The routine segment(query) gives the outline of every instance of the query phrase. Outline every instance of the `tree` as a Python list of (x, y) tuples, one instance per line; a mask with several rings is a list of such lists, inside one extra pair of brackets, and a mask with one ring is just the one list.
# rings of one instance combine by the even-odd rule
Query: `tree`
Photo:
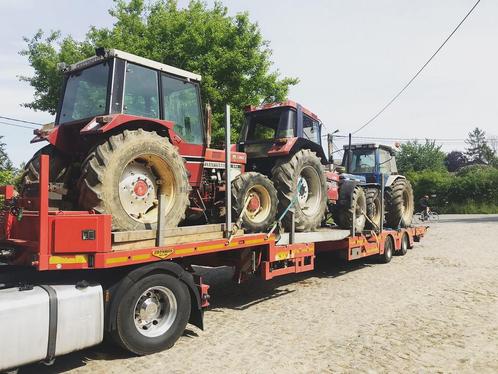
[(426, 138), (425, 143), (422, 144), (417, 141), (410, 141), (401, 145), (401, 149), (396, 157), (398, 168), (401, 173), (416, 172), (426, 170), (430, 170), (434, 171), (445, 170), (445, 153), (441, 150), (441, 146), (436, 145), (434, 141), (427, 139)]
[(17, 172), (8, 156), (5, 148), (6, 144), (2, 140), (4, 136), (0, 136), (0, 185), (12, 184), (15, 182), (16, 174)]
[(35, 91), (34, 100), (24, 105), (30, 108), (55, 113), (63, 76), (57, 71), (57, 63), (62, 62), (70, 64), (93, 55), (95, 47), (115, 48), (201, 74), (203, 78), (201, 86), (203, 100), (213, 107), (213, 139), (221, 139), (225, 103), (232, 106), (233, 138), (237, 135), (243, 116), (243, 106), (256, 105), (266, 101), (280, 101), (286, 98), (289, 87), (298, 83), (298, 78), (280, 78), (279, 71), (272, 71), (271, 52), (268, 42), (264, 40), (257, 24), (251, 23), (248, 13), (240, 13), (232, 17), (220, 2), (215, 2), (211, 9), (201, 0), (191, 0), (187, 8), (179, 8), (175, 0), (155, 0), (147, 6), (144, 0), (116, 0), (115, 7), (108, 12), (116, 19), (112, 28), (91, 27), (84, 41), (76, 41), (70, 36), (61, 37), (61, 32), (52, 32), (46, 38), (41, 30), (31, 38), (25, 38), (28, 47), (19, 53), (27, 57), (34, 70), (33, 77), (22, 76), (21, 80), (29, 82)]
[(466, 150), (466, 154), (471, 162), (475, 164), (488, 164), (492, 163), (495, 159), (496, 155), (494, 150), (488, 145), (484, 131), (477, 127), (469, 133), (466, 141), (465, 141), (468, 146)]
[(468, 161), (466, 156), (463, 152), (457, 151), (452, 151), (446, 155), (444, 162), (448, 171), (450, 172), (454, 172), (466, 165)]

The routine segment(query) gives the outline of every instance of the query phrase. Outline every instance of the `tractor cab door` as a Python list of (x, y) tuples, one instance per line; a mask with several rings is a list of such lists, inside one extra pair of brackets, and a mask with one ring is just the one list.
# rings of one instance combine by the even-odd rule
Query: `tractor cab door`
[(179, 153), (185, 158), (187, 169), (190, 174), (190, 180), (191, 185), (196, 186), (200, 185), (202, 176), (202, 170), (206, 152), (206, 145), (201, 106), (200, 93), (199, 84), (167, 74), (161, 72), (161, 83), (162, 115), (165, 120), (174, 122), (174, 133), (184, 141), (179, 144)]

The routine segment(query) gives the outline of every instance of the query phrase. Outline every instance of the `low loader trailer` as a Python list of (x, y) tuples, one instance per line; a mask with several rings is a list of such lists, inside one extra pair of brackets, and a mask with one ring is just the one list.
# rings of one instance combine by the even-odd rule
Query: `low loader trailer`
[(133, 354), (144, 355), (171, 348), (189, 323), (203, 330), (203, 309), (209, 306), (209, 288), (195, 272), (194, 266), (231, 266), (235, 268), (235, 280), (241, 282), (254, 275), (269, 280), (279, 276), (314, 270), (316, 253), (335, 251), (348, 261), (375, 255), (383, 263), (389, 262), (394, 254), (404, 255), (426, 233), (426, 227), (412, 227), (358, 232), (324, 226), (313, 232), (294, 232), (246, 233), (228, 220), (225, 224), (212, 224), (165, 229), (161, 221), (161, 199), (159, 199), (158, 229), (112, 232), (112, 216), (86, 211), (49, 210), (50, 187), (49, 180), (49, 156), (41, 154), (38, 196), (31, 198), (17, 197), (13, 186), (0, 187), (3, 203), (0, 219), (0, 318), (0, 371), (11, 370), (32, 362), (50, 363), (58, 356), (101, 343), (105, 336)]

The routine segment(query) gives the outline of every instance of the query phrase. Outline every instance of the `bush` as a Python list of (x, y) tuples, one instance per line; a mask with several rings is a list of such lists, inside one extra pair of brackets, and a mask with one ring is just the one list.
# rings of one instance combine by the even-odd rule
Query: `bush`
[(440, 213), (498, 213), (498, 169), (491, 167), (466, 167), (457, 174), (453, 174), (443, 171), (424, 171), (416, 173), (412, 172), (406, 175), (413, 185), (416, 202), (424, 195), (437, 195), (431, 199), (430, 204)]

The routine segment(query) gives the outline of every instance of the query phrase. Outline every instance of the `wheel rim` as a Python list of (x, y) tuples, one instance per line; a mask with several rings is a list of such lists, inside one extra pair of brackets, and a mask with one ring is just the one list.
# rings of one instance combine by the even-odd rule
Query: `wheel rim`
[(169, 164), (160, 157), (156, 155), (143, 155), (131, 160), (123, 170), (119, 184), (119, 198), (122, 206), (126, 213), (133, 219), (142, 223), (153, 223), (157, 221), (158, 198), (160, 193), (165, 195), (165, 213), (169, 212), (176, 196), (175, 182), (174, 175)]
[(263, 222), (267, 218), (270, 213), (271, 207), (271, 200), (270, 195), (267, 189), (261, 185), (255, 185), (248, 190), (245, 201), (249, 196), (250, 200), (247, 207), (246, 214), (250, 221), (255, 223), (259, 223)]
[(411, 196), (407, 188), (405, 188), (402, 195), (403, 199), (402, 206), (402, 212), (401, 216), (404, 222), (409, 222), (411, 218), (411, 215), (413, 211)]
[(146, 289), (138, 299), (135, 305), (134, 312), (134, 323), (139, 333), (147, 337), (156, 337), (162, 335), (171, 328), (176, 318), (178, 311), (178, 307), (175, 295), (169, 288), (161, 286), (157, 286)]
[(320, 178), (316, 169), (310, 166), (306, 166), (301, 171), (298, 181), (298, 186), (300, 183), (300, 187), (297, 193), (297, 202), (303, 213), (308, 216), (315, 216), (319, 209), (320, 209), (322, 194)]

